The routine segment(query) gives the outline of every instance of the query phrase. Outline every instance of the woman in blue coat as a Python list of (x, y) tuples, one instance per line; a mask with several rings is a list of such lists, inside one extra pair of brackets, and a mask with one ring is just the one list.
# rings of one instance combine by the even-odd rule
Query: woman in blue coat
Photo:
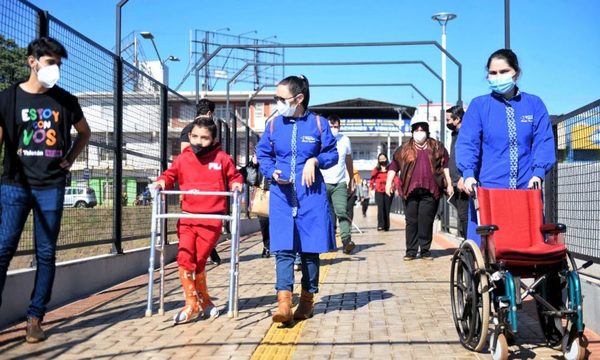
[[(490, 56), (487, 63), (487, 77), (492, 93), (473, 99), (463, 119), (463, 124), (456, 143), (456, 156), (457, 166), (464, 178), (464, 191), (470, 194), (472, 190), (472, 185), (478, 182), (484, 187), (491, 188), (518, 189), (532, 188), (537, 184), (540, 188), (546, 173), (550, 171), (556, 161), (554, 138), (546, 107), (539, 97), (523, 92), (515, 84), (521, 73), (516, 54), (508, 49), (500, 49)], [(476, 225), (476, 214), (471, 201), (469, 215), (468, 238), (480, 244), (480, 237), (475, 233)]]
[[(306, 110), (309, 102), (309, 89), (308, 80), (302, 76), (290, 76), (281, 81), (277, 87), (275, 98), (279, 115), (267, 123), (265, 131), (257, 146), (256, 153), (261, 171), (265, 177), (271, 179), (269, 212), (271, 240), (270, 249), (275, 254), (276, 264), (276, 286), (278, 302), (278, 310), (273, 316), (273, 321), (288, 324), (294, 319), (307, 319), (313, 315), (313, 297), (318, 291), (319, 265), (319, 253), (328, 252), (336, 248), (325, 184), (319, 169), (326, 169), (338, 163), (338, 153), (336, 149), (336, 141), (330, 131), (326, 120)], [(292, 316), (291, 303), (294, 280), (293, 265), (296, 251), (302, 256), (302, 290), (299, 306)]]

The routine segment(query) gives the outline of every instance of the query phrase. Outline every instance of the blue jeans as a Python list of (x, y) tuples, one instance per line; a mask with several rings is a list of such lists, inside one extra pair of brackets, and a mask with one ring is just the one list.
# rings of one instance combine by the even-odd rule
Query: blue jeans
[(23, 187), (10, 185), (0, 185), (0, 222), (0, 295), (4, 287), (9, 264), (16, 251), (28, 215), (33, 210), (34, 241), (37, 267), (34, 286), (27, 315), (42, 319), (46, 311), (46, 306), (50, 299), (55, 273), (56, 245), (61, 223), (65, 188), (35, 189), (28, 189)]
[[(294, 279), (294, 271), (293, 267), (296, 254), (293, 250), (284, 250), (278, 251), (275, 255), (276, 265), (276, 285), (275, 287), (277, 291), (293, 291)], [(301, 284), (303, 289), (311, 293), (318, 293), (319, 269), (320, 261), (318, 253), (300, 253), (302, 264), (301, 266), (302, 272)]]

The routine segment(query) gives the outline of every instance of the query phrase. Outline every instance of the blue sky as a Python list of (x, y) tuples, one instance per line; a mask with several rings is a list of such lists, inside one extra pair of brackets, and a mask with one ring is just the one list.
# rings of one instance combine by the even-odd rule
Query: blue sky
[[(485, 75), (485, 66), (488, 56), (494, 51), (504, 46), (504, 0), (436, 0), (414, 1), (403, 0), (363, 1), (354, 0), (262, 1), (232, 0), (228, 1), (180, 0), (129, 0), (122, 11), (122, 34), (149, 30), (154, 34), (161, 56), (176, 55), (184, 61), (170, 64), (170, 82), (173, 87), (183, 78), (189, 56), (189, 33), (191, 29), (212, 30), (228, 27), (233, 35), (255, 30), (259, 39), (277, 35), (276, 41), (283, 43), (416, 41), (441, 41), (441, 27), (431, 19), (432, 14), (443, 11), (458, 14), (457, 18), (447, 25), (447, 49), (463, 66), (463, 101), (467, 103), (473, 98), (488, 91)], [(600, 0), (537, 0), (515, 1), (511, 3), (511, 48), (517, 53), (523, 72), (519, 82), (521, 90), (541, 96), (551, 114), (567, 113), (600, 98), (600, 22), (596, 19), (600, 9)], [(440, 82), (420, 65), (391, 65), (387, 66), (301, 67), (286, 68), (286, 75), (303, 73), (314, 83), (412, 83), (432, 101), (440, 102)], [(118, 1), (32, 0), (31, 2), (107, 48), (114, 48), (115, 6)], [(386, 48), (304, 49), (286, 50), (286, 61), (346, 61), (423, 60), (441, 75), (440, 51), (431, 46), (403, 46)], [(321, 103), (359, 97), (414, 106), (424, 103), (424, 99), (409, 87), (358, 87), (354, 88), (312, 88), (311, 105)], [(447, 68), (447, 102), (457, 102), (457, 67), (448, 59)], [(147, 57), (152, 60), (155, 56), (151, 44), (147, 42), (144, 46)], [(188, 82), (181, 90), (193, 90), (193, 82)]]

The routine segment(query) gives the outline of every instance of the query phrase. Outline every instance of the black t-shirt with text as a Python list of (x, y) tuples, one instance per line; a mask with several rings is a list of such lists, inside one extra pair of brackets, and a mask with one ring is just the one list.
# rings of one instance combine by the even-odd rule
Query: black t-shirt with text
[(42, 94), (34, 94), (26, 92), (17, 85), (15, 103), (15, 119), (8, 119), (2, 124), (6, 146), (6, 153), (2, 178), (2, 183), (26, 185), (34, 188), (65, 187), (66, 176), (68, 172), (60, 167), (60, 163), (67, 153), (71, 146), (71, 126), (83, 118), (83, 113), (76, 97), (57, 87), (52, 88)]

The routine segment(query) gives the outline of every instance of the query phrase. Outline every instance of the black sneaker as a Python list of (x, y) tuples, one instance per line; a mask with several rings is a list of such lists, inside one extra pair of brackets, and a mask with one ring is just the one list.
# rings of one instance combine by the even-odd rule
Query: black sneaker
[(43, 341), (46, 339), (45, 333), (41, 327), (41, 319), (32, 316), (27, 318), (26, 336), (25, 338), (27, 343), (35, 343)]
[(217, 249), (213, 249), (210, 255), (210, 259), (213, 264), (217, 265), (217, 266), (221, 264), (222, 261), (216, 250)]
[(405, 255), (403, 258), (404, 261), (410, 261), (415, 260), (416, 257), (414, 256), (409, 255)]
[(270, 256), (270, 250), (267, 248), (263, 248), (263, 250), (261, 256), (263, 258), (269, 258)]
[(343, 250), (344, 254), (351, 254), (352, 251), (356, 246), (354, 242), (350, 240), (345, 245), (344, 243)]

